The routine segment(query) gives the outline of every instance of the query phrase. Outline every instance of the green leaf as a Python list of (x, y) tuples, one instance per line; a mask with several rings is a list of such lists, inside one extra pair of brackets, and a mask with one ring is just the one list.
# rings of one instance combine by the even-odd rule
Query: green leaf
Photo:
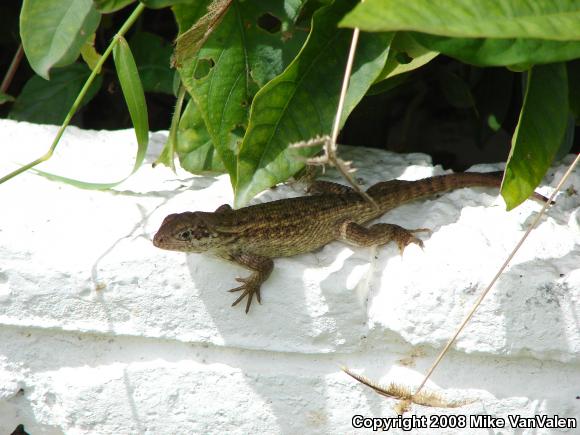
[(512, 142), (512, 147), (506, 168), (502, 188), (502, 193), (509, 211), (527, 199), (539, 183), (551, 164), (555, 154), (558, 150), (563, 140), (568, 122), (568, 91), (566, 66), (561, 63), (536, 66), (529, 72), (523, 106)]
[[(383, 80), (412, 71), (426, 64), (435, 58), (439, 53), (426, 48), (419, 44), (406, 32), (398, 32), (394, 37), (388, 57), (387, 61), (384, 67), (376, 81), (377, 83)], [(409, 63), (400, 63), (397, 59), (397, 55), (403, 53), (411, 59)]]
[(568, 62), (567, 64), (569, 95), (569, 99), (570, 109), (571, 113), (575, 119), (576, 125), (580, 125), (580, 59), (572, 62)]
[(205, 46), (197, 53), (197, 57), (186, 62), (178, 68), (185, 86), (194, 99), (197, 106), (203, 115), (207, 129), (233, 182), (236, 176), (236, 157), (239, 138), (244, 132), (234, 134), (234, 129), (245, 128), (247, 120), (247, 106), (249, 106), (251, 96), (247, 48), (245, 44), (245, 30), (240, 19), (240, 6), (235, 0), (228, 11), (221, 19), (221, 23), (209, 37)]
[(192, 27), (180, 34), (176, 40), (176, 45), (174, 59), (175, 65), (179, 67), (185, 62), (194, 58), (198, 51), (221, 21), (231, 6), (233, 0), (211, 0), (208, 5), (207, 13), (198, 19)]
[(34, 168), (32, 170), (50, 179), (66, 183), (84, 189), (98, 190), (107, 189), (114, 187), (121, 183), (136, 171), (142, 164), (146, 155), (148, 144), (148, 127), (147, 114), (144, 95), (141, 83), (139, 79), (137, 68), (126, 40), (121, 36), (117, 36), (117, 40), (113, 50), (113, 54), (116, 70), (121, 86), (135, 130), (138, 147), (133, 168), (130, 174), (121, 180), (109, 183), (92, 183), (48, 173)]
[(535, 39), (507, 39), (453, 38), (417, 33), (413, 33), (413, 37), (422, 45), (429, 49), (448, 55), (464, 62), (480, 66), (506, 66), (522, 64), (539, 64), (565, 61), (580, 57), (580, 42), (570, 41), (554, 41)]
[(207, 12), (207, 8), (211, 0), (194, 0), (194, 2), (190, 4), (178, 4), (172, 7), (173, 12), (177, 23), (178, 24), (179, 34), (186, 32), (190, 28)]
[(180, 85), (177, 93), (177, 97), (169, 131), (168, 137), (160, 154), (153, 164), (153, 168), (158, 164), (163, 164), (171, 169), (175, 172), (175, 165), (174, 163), (175, 151), (177, 140), (177, 132), (182, 113), (182, 109), (183, 103), (186, 97), (186, 90), (184, 86)]
[(123, 8), (136, 1), (137, 0), (93, 0), (94, 5), (97, 11), (104, 13), (111, 13), (119, 10)]
[[(220, 23), (209, 36), (194, 58), (185, 62), (178, 68), (184, 84), (193, 98), (202, 115), (212, 141), (234, 185), (236, 178), (238, 149), (247, 125), (250, 104), (259, 87), (282, 71), (298, 51), (305, 36), (304, 32), (294, 28), (291, 16), (285, 14), (282, 0), (266, 2), (239, 2), (235, 0), (222, 18)], [(259, 18), (267, 13), (280, 20), (280, 30), (272, 34), (261, 27)]]
[(341, 26), (356, 27), (366, 31), (388, 31), (409, 30), (436, 35), (475, 38), (532, 38), (565, 41), (580, 40), (580, 0), (568, 0), (564, 1), (546, 0), (527, 1), (517, 0), (450, 0), (444, 1), (422, 0), (368, 0), (362, 2), (341, 21)]
[(100, 15), (94, 8), (91, 0), (24, 0), (20, 16), (20, 31), (23, 45), (26, 56), (33, 70), (43, 78), (48, 79), (51, 68), (68, 65), (74, 62), (78, 56), (83, 45), (95, 31), (100, 21)]
[(399, 74), (380, 81), (376, 81), (369, 89), (365, 95), (368, 96), (376, 95), (388, 92), (402, 85), (407, 82), (409, 78), (409, 74)]
[(221, 173), (225, 172), (225, 168), (212, 142), (200, 112), (196, 106), (194, 101), (190, 100), (187, 105), (185, 110), (182, 115), (177, 134), (177, 151), (180, 161), (182, 167), (192, 173), (199, 174), (220, 172)]
[[(36, 75), (28, 80), (13, 106), (8, 118), (43, 124), (61, 124), (65, 118), (77, 96), (91, 73), (87, 66), (81, 63), (76, 63), (67, 67), (54, 69), (52, 79), (48, 81)], [(83, 106), (92, 99), (101, 86), (102, 78), (97, 76), (82, 103)]]
[(0, 105), (8, 102), (12, 102), (16, 99), (12, 96), (3, 92), (0, 92)]
[(162, 38), (154, 34), (146, 32), (137, 32), (131, 39), (130, 43), (135, 60), (139, 71), (143, 86), (145, 92), (159, 92), (169, 94), (173, 94), (173, 86), (174, 74), (170, 67), (170, 59), (172, 51), (172, 46)]
[[(285, 71), (261, 89), (255, 97), (252, 104), (249, 125), (239, 154), (235, 206), (243, 205), (259, 192), (293, 175), (304, 166), (304, 162), (297, 159), (298, 155), (311, 155), (318, 150), (289, 151), (288, 144), (330, 132), (337, 105), (344, 70), (353, 32), (336, 28), (338, 22), (352, 6), (352, 2), (341, 1), (320, 9), (314, 16), (312, 29), (303, 49)], [(386, 61), (392, 34), (361, 34), (342, 118), (342, 123), (378, 76)]]
[[(97, 52), (94, 46), (95, 38), (95, 34), (92, 34), (90, 38), (85, 42), (81, 48), (80, 54), (85, 62), (89, 67), (92, 70), (96, 69), (98, 64), (101, 59), (101, 55)], [(96, 72), (100, 74), (100, 69)]]
[[(299, 10), (305, 2), (304, 0), (271, 0), (265, 3), (257, 2), (240, 3), (241, 7), (240, 12), (245, 23), (253, 23), (246, 27), (247, 46), (249, 61), (249, 69), (252, 80), (261, 87), (278, 75), (286, 68), (300, 50), (307, 36), (307, 30), (295, 25)], [(279, 30), (275, 31), (268, 27), (267, 19), (274, 22), (279, 21)]]
[(567, 154), (571, 152), (574, 144), (575, 134), (575, 125), (574, 118), (570, 112), (568, 117), (568, 121), (563, 139), (555, 155), (554, 160), (558, 160), (564, 158)]
[(139, 0), (149, 8), (158, 9), (170, 6), (181, 5), (185, 5), (188, 7), (195, 6), (196, 3), (199, 3), (199, 0)]
[[(146, 103), (142, 85), (139, 76), (137, 68), (129, 46), (123, 37), (117, 37), (117, 42), (113, 50), (113, 54), (116, 70), (123, 93), (132, 121), (136, 135), (138, 144), (146, 150), (148, 139), (148, 132), (149, 128), (148, 121)], [(138, 155), (137, 160), (141, 160), (145, 157)]]

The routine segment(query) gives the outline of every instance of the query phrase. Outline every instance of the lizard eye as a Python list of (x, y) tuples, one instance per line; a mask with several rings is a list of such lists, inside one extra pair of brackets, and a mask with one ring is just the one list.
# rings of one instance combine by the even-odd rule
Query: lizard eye
[(183, 241), (189, 241), (191, 238), (191, 234), (192, 236), (191, 230), (181, 231), (177, 236), (177, 238)]

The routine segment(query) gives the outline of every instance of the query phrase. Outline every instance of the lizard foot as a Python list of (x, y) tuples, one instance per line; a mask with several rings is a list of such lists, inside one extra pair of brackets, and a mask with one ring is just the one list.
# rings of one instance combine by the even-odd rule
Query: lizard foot
[(402, 257), (405, 248), (412, 243), (416, 244), (422, 249), (424, 248), (424, 244), (422, 240), (418, 238), (413, 235), (415, 233), (422, 232), (426, 232), (431, 233), (431, 230), (427, 228), (422, 228), (410, 230), (401, 227), (397, 227), (393, 238), (399, 248), (400, 254)]
[(229, 292), (235, 292), (242, 291), (242, 293), (232, 304), (232, 306), (236, 306), (240, 302), (247, 296), (247, 300), (245, 312), (247, 314), (249, 310), (254, 294), (256, 295), (257, 302), (261, 304), (260, 285), (255, 283), (251, 276), (247, 278), (236, 278), (237, 281), (243, 283), (241, 286), (229, 290)]

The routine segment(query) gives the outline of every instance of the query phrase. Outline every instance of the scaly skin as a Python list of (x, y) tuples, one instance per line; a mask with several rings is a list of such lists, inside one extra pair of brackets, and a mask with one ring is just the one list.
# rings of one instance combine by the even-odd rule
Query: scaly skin
[(224, 204), (214, 212), (186, 212), (167, 216), (153, 239), (154, 245), (162, 249), (187, 252), (205, 252), (239, 264), (254, 272), (247, 278), (236, 278), (242, 285), (231, 290), (243, 292), (232, 305), (247, 297), (246, 314), (249, 309), (254, 293), (260, 304), (260, 286), (269, 277), (274, 265), (272, 259), (276, 257), (291, 256), (315, 250), (334, 240), (342, 240), (358, 246), (382, 245), (392, 241), (396, 242), (402, 252), (408, 244), (415, 243), (422, 246), (422, 242), (412, 234), (426, 229), (407, 230), (397, 225), (380, 223), (366, 228), (362, 225), (403, 204), (449, 190), (466, 187), (481, 186), (500, 187), (502, 172), (486, 173), (462, 173), (437, 176), (415, 181), (394, 180), (375, 184), (366, 191), (378, 205), (378, 209), (348, 187), (320, 181), (314, 185), (315, 190), (326, 192), (313, 196), (285, 199), (250, 206), (236, 210)]

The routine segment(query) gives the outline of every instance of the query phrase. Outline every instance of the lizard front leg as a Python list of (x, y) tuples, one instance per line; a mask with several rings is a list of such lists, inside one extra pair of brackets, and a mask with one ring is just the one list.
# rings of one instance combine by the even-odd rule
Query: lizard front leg
[(246, 253), (231, 255), (230, 259), (242, 266), (253, 271), (251, 275), (246, 278), (236, 278), (237, 281), (244, 284), (236, 288), (229, 290), (229, 292), (233, 292), (242, 291), (242, 294), (233, 302), (232, 306), (235, 306), (247, 296), (247, 302), (245, 312), (248, 313), (254, 293), (256, 296), (258, 303), (261, 303), (260, 288), (262, 283), (268, 278), (272, 271), (274, 266), (272, 258)]
[(413, 242), (423, 248), (423, 242), (412, 234), (419, 232), (429, 232), (430, 230), (424, 228), (409, 230), (394, 224), (381, 223), (373, 225), (367, 228), (352, 221), (346, 221), (340, 224), (339, 231), (339, 238), (342, 240), (354, 245), (364, 247), (382, 245), (386, 244), (391, 241), (395, 241), (402, 255), (406, 246)]

